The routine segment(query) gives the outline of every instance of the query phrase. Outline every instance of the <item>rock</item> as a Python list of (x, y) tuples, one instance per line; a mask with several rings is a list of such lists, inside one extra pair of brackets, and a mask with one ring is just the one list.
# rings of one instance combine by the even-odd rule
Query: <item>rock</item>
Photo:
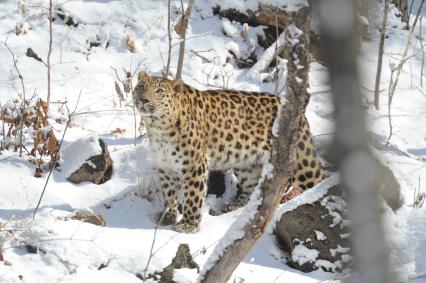
[(176, 282), (173, 279), (174, 270), (177, 269), (187, 268), (192, 269), (196, 268), (198, 273), (199, 271), (199, 265), (193, 260), (188, 244), (180, 244), (176, 253), (176, 255), (173, 259), (171, 264), (164, 268), (163, 270), (160, 274), (161, 276), (160, 283), (171, 283)]
[(291, 211), (284, 213), (276, 226), (277, 237), (283, 248), (290, 254), (288, 264), (295, 268), (305, 272), (309, 272), (321, 268), (327, 271), (338, 271), (342, 269), (350, 257), (347, 255), (349, 251), (348, 234), (345, 228), (344, 216), (346, 203), (341, 196), (340, 186), (334, 186), (328, 190), (326, 195), (313, 203), (303, 204)]
[[(79, 140), (75, 142), (75, 145), (68, 147), (63, 153), (64, 164), (68, 167), (66, 170), (67, 180), (73, 183), (90, 182), (97, 184), (101, 184), (111, 179), (112, 173), (112, 160), (107, 146), (101, 138), (96, 141), (93, 137), (87, 140)], [(89, 157), (82, 157), (85, 159), (76, 161), (77, 158), (72, 157), (69, 155), (75, 155), (82, 154), (82, 156), (89, 154)], [(101, 147), (94, 150), (93, 147), (97, 147), (96, 142)], [(67, 165), (67, 161), (74, 164)], [(90, 145), (84, 144), (85, 142), (90, 143)], [(84, 147), (89, 147), (89, 149), (84, 149)], [(70, 160), (66, 160), (68, 156)], [(71, 170), (71, 174), (67, 175)], [(79, 161), (80, 163), (75, 166)], [(81, 151), (79, 147), (79, 146), (81, 146)]]
[(37, 246), (29, 244), (25, 244), (27, 245), (25, 246), (27, 251), (30, 253), (37, 254), (39, 250)]
[(102, 214), (98, 214), (88, 211), (81, 210), (77, 210), (71, 215), (70, 219), (77, 220), (88, 223), (93, 224), (99, 226), (105, 226), (106, 222), (104, 217)]

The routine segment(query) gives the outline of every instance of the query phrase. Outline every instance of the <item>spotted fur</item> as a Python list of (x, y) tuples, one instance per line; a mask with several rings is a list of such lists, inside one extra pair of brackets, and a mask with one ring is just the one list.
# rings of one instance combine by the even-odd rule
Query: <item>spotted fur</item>
[[(281, 103), (277, 97), (267, 93), (238, 91), (234, 90), (214, 90), (200, 91), (187, 85), (180, 81), (172, 81), (157, 77), (149, 76), (142, 72), (139, 75), (139, 81), (134, 91), (134, 102), (141, 114), (153, 152), (165, 202), (165, 209), (162, 224), (174, 224), (174, 230), (185, 232), (198, 232), (202, 214), (202, 209), (207, 189), (208, 170), (219, 170), (223, 171), (233, 168), (238, 181), (239, 191), (235, 200), (223, 210), (229, 211), (246, 204), (260, 177), (263, 164), (268, 161), (271, 147), (270, 142), (273, 121)], [(323, 179), (324, 174), (316, 154), (306, 118), (304, 118), (300, 130), (300, 136), (296, 152), (298, 163), (298, 167), (293, 176), (293, 185), (305, 189), (310, 188)], [(178, 200), (177, 193), (180, 189), (184, 191), (183, 219), (175, 225), (178, 213)]]

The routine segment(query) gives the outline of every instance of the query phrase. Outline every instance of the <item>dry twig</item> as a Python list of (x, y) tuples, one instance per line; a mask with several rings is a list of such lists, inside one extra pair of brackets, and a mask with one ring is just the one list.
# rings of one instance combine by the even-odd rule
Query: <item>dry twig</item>
[(392, 127), (391, 112), (391, 108), (392, 102), (401, 72), (403, 66), (408, 59), (408, 53), (411, 47), (415, 28), (418, 20), (420, 16), (424, 2), (424, 0), (422, 0), (416, 14), (416, 16), (410, 31), (408, 37), (405, 49), (401, 59), (397, 66), (395, 70), (396, 74), (394, 79), (392, 74), (391, 81), (388, 92), (388, 114), (389, 126), (390, 128), (388, 137), (386, 143), (388, 145), (393, 133)]
[[(68, 113), (68, 120), (65, 127), (63, 134), (58, 147), (61, 148), (65, 135), (70, 124), (72, 120), (72, 118), (77, 109), (80, 99), (82, 91), (83, 90), (80, 90), (75, 107), (73, 111), (74, 112), (70, 112), (68, 107), (66, 103), (65, 105)], [(52, 173), (55, 166), (50, 166), (50, 170), (45, 182), (42, 192), (40, 196), (37, 204), (34, 210), (32, 219), (34, 220), (35, 218), (36, 213), (40, 205), (46, 189)]]
[(17, 60), (14, 53), (10, 48), (7, 43), (7, 38), (3, 43), (8, 50), (12, 57), (14, 66), (20, 80), (22, 89), (23, 100), (21, 112), (21, 122), (19, 128), (20, 128), (19, 139), (19, 155), (21, 158), (22, 154), (22, 145), (23, 139), (22, 141), (23, 129), (23, 117), (25, 110), (25, 96), (26, 98), (25, 92), (25, 88), (24, 81), (17, 64)]

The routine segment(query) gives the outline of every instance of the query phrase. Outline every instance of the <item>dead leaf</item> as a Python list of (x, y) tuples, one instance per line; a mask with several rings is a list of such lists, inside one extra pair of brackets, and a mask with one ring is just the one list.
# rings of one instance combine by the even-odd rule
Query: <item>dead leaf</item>
[(3, 261), (5, 266), (12, 266), (12, 263), (6, 260)]
[(110, 132), (113, 134), (123, 134), (126, 130), (122, 128), (117, 128), (113, 130)]
[(290, 192), (286, 193), (282, 198), (280, 204), (284, 203), (290, 200), (303, 193), (303, 190), (299, 188), (293, 188)]
[(127, 35), (127, 46), (128, 50), (132, 53), (135, 53), (136, 52), (136, 48), (134, 40), (129, 36), (131, 35)]
[(183, 36), (183, 18), (185, 17), (181, 17), (178, 22), (175, 26), (174, 29), (177, 34), (181, 37)]

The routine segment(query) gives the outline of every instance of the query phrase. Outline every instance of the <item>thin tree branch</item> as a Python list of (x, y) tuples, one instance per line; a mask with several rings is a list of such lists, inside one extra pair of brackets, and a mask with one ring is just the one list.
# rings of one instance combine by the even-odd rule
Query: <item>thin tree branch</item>
[[(70, 112), (66, 103), (65, 106), (66, 106), (68, 113), (68, 120), (65, 127), (62, 137), (59, 144), (59, 150), (60, 150), (66, 133), (69, 126), (72, 120), (72, 118), (77, 109), (80, 99), (82, 91), (81, 89), (80, 91), (77, 100), (74, 110), (70, 114)], [(55, 166), (53, 163), (50, 167), (50, 170), (45, 182), (42, 192), (40, 196), (37, 204), (34, 210), (32, 219), (34, 220), (35, 218), (36, 213), (40, 205), (45, 192), (52, 173)]]
[(52, 49), (53, 32), (52, 27), (52, 0), (49, 0), (49, 15), (48, 13), (49, 21), (49, 43), (47, 59), (47, 88), (48, 86), (47, 93), (47, 103), (49, 106), (51, 95), (51, 62), (50, 60)]
[(25, 103), (26, 95), (24, 81), (17, 64), (17, 60), (14, 53), (10, 48), (7, 43), (7, 38), (3, 43), (8, 50), (12, 57), (14, 66), (20, 80), (22, 89), (22, 96), (23, 94), (22, 100), (21, 113), (20, 122), (19, 129), (20, 127), (19, 138), (19, 155), (21, 158), (22, 154), (23, 132), (24, 117), (25, 107)]
[(374, 104), (376, 109), (378, 110), (379, 108), (379, 91), (381, 75), (383, 54), (384, 45), (386, 30), (387, 20), (389, 8), (389, 4), (390, 0), (385, 0), (385, 4), (384, 11), (382, 26), (380, 36), (379, 50), (378, 57), (375, 86), (374, 93)]
[[(188, 25), (188, 21), (191, 14), (192, 8), (194, 4), (195, 0), (189, 0), (188, 5), (188, 6), (185, 12), (183, 12), (182, 19), (182, 27), (181, 31), (182, 35), (181, 36), (182, 40), (180, 43), (179, 55), (177, 69), (176, 75), (176, 79), (179, 80), (181, 79), (183, 65), (184, 57), (185, 46), (186, 36), (186, 32)], [(183, 4), (182, 6), (182, 11), (183, 9)]]
[(166, 67), (165, 78), (168, 79), (170, 68), (171, 56), (172, 44), (171, 25), (171, 0), (168, 0), (168, 19), (167, 23), (168, 41), (168, 54), (167, 63)]
[[(420, 16), (424, 2), (424, 0), (422, 0), (416, 14), (416, 16), (410, 31), (402, 58), (399, 63), (396, 69), (396, 74), (394, 80), (392, 77), (393, 82), (390, 86), (389, 88), (388, 95), (388, 114), (390, 117), (391, 106), (392, 102), (398, 82), (404, 63), (407, 61), (408, 53), (411, 47), (415, 28)], [(389, 144), (389, 142), (392, 136), (392, 129), (391, 120), (389, 116), (389, 121), (390, 131), (387, 139), (386, 144)]]

